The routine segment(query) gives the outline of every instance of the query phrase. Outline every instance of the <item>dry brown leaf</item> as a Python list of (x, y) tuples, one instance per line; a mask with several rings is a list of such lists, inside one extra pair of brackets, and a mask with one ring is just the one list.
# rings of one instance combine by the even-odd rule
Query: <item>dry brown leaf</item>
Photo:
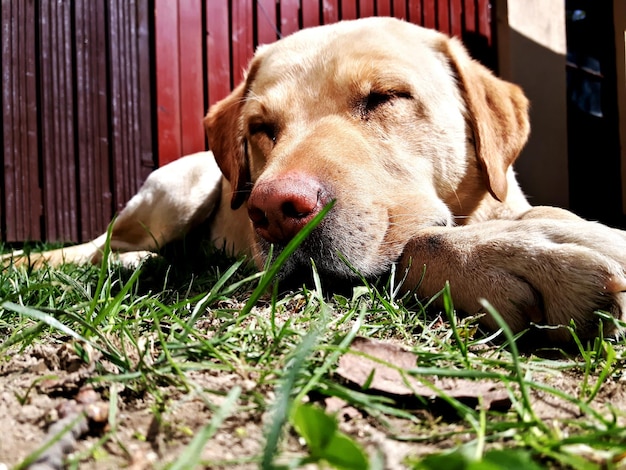
[(483, 406), (488, 409), (507, 409), (511, 403), (507, 390), (499, 383), (456, 378), (447, 378), (433, 377), (426, 379), (434, 386), (435, 390), (414, 377), (410, 376), (406, 371), (415, 367), (417, 358), (415, 354), (393, 343), (357, 337), (353, 342), (349, 351), (340, 358), (336, 373), (344, 379), (357, 385), (363, 387), (369, 383), (368, 392), (392, 395), (399, 399), (417, 397), (430, 401), (437, 399), (437, 390), (464, 403), (475, 406), (482, 400)]

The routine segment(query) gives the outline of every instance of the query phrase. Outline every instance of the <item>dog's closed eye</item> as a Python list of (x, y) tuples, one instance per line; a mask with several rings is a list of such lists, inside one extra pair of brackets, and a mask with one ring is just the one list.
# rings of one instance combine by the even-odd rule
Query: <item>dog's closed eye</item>
[(409, 92), (394, 90), (389, 90), (387, 91), (372, 91), (360, 100), (357, 105), (357, 109), (362, 118), (366, 118), (368, 117), (385, 106), (392, 103), (397, 99), (411, 99), (412, 97)]
[(263, 137), (269, 139), (272, 143), (276, 143), (277, 137), (277, 133), (276, 126), (272, 124), (264, 122), (254, 122), (249, 124), (249, 132), (250, 136), (257, 137)]

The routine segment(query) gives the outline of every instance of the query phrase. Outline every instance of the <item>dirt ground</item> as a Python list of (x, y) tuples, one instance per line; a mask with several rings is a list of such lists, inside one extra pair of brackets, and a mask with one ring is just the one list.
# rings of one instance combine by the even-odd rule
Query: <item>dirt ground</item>
[[(207, 398), (191, 392), (185, 394), (166, 384), (155, 393), (143, 394), (119, 386), (115, 391), (117, 405), (111, 410), (112, 390), (107, 386), (87, 385), (87, 379), (93, 375), (90, 366), (78, 361), (66, 345), (38, 345), (0, 362), (0, 427), (3, 431), (0, 440), (0, 469), (12, 468), (45, 443), (48, 435), (62, 428), (58, 423), (74, 423), (76, 439), (71, 438), (62, 444), (70, 454), (80, 460), (79, 468), (100, 469), (126, 468), (135, 469), (160, 468), (177, 458), (198, 430), (210, 421), (212, 414)], [(405, 436), (419, 431), (415, 424), (399, 419), (390, 419), (384, 426), (377, 420), (340, 402), (327, 401), (328, 409), (338, 413), (341, 429), (357, 439), (370, 454), (381, 452), (385, 459), (385, 469), (404, 468), (402, 462), (405, 457), (424, 455), (459, 442), (463, 437), (457, 435), (455, 442), (407, 442), (390, 438), (392, 434)], [(269, 418), (258, 410), (263, 407), (240, 400), (236, 412), (224, 422), (217, 433), (204, 448), (202, 460), (214, 462), (208, 468), (246, 469), (258, 467), (258, 461), (251, 460), (260, 456), (265, 442), (264, 425)], [(223, 372), (198, 372), (189, 374), (190, 380), (199, 388), (228, 392), (236, 385), (250, 392), (256, 385), (254, 381), (236, 374)], [(541, 417), (552, 420), (561, 420), (578, 417), (579, 409), (550, 395), (533, 392), (534, 409)], [(609, 402), (616, 409), (626, 409), (626, 388), (623, 382), (607, 381), (593, 404), (599, 409)], [(581, 378), (565, 371), (564, 374), (543, 376), (544, 382), (565, 392), (576, 395)], [(417, 416), (423, 421), (423, 427), (446, 426), (453, 430), (459, 423), (441, 421), (432, 410), (421, 410)], [(302, 445), (295, 436), (289, 435), (281, 448), (286, 460), (303, 451)], [(54, 455), (46, 455), (34, 468), (47, 469), (60, 468), (61, 451)], [(105, 425), (110, 410), (114, 413), (116, 428), (112, 437), (94, 451), (89, 450), (110, 431)], [(224, 397), (217, 394), (209, 396), (212, 405), (219, 406)], [(271, 390), (256, 390), (271, 401)], [(143, 397), (161, 396), (161, 404)], [(89, 417), (79, 423), (81, 410)]]

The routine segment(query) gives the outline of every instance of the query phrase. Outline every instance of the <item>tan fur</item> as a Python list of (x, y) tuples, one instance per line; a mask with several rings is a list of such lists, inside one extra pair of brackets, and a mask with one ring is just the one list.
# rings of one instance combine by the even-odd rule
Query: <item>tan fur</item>
[[(363, 276), (377, 276), (399, 261), (401, 269), (409, 269), (405, 289), (415, 289), (423, 297), (433, 296), (449, 281), (456, 307), (471, 314), (484, 312), (480, 299), (490, 300), (516, 332), (533, 322), (550, 325), (566, 325), (574, 319), (583, 336), (596, 334), (594, 309), (604, 309), (621, 319), (626, 285), (626, 236), (623, 232), (580, 219), (556, 208), (531, 208), (517, 184), (512, 166), (529, 134), (528, 103), (519, 87), (503, 81), (471, 59), (459, 41), (436, 32), (390, 18), (370, 18), (305, 30), (257, 50), (244, 82), (228, 97), (211, 108), (205, 120), (209, 143), (224, 179), (213, 162), (200, 167), (183, 163), (157, 171), (114, 222), (112, 246), (120, 251), (154, 249), (182, 234), (199, 219), (212, 212), (211, 240), (237, 252), (252, 252), (261, 267), (266, 260), (269, 244), (246, 217), (245, 200), (258, 189), (298, 178), (316, 182), (336, 204), (313, 234), (293, 255), (282, 272), (287, 277), (309, 269), (312, 257), (323, 278), (349, 277), (353, 274), (341, 259), (342, 254)], [(94, 260), (101, 242), (70, 248), (48, 262)], [(188, 185), (195, 171), (203, 172), (203, 183)], [(568, 337), (566, 329), (553, 331), (555, 340)], [(487, 315), (481, 321), (492, 329), (497, 324)]]

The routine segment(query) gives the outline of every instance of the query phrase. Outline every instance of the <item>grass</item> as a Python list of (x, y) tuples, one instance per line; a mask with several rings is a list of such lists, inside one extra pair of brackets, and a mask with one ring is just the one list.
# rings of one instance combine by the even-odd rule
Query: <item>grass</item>
[[(69, 468), (107, 459), (109, 454), (130, 455), (118, 415), (120, 403), (146, 403), (166, 442), (156, 468), (232, 467), (243, 468), (295, 468), (307, 462), (330, 468), (384, 468), (385, 451), (363, 431), (323, 408), (327, 397), (342, 399), (345, 409), (356, 410), (356, 419), (409, 451), (402, 465), (416, 469), (455, 468), (503, 469), (508, 468), (622, 468), (626, 463), (626, 398), (619, 393), (625, 366), (625, 342), (601, 337), (589, 344), (577, 340), (569, 351), (545, 348), (519, 352), (516, 339), (487, 302), (484, 306), (502, 326), (496, 338), (481, 333), (474, 318), (457, 318), (449, 286), (442, 290), (445, 308), (440, 311), (409, 295), (399, 298), (395, 276), (374, 286), (364, 281), (348, 295), (331, 295), (318, 277), (313, 287), (283, 294), (271, 288), (275, 265), (258, 274), (243, 260), (235, 260), (209, 248), (202, 257), (186, 254), (184, 245), (175, 266), (162, 259), (149, 260), (135, 270), (126, 270), (106, 260), (99, 266), (67, 266), (30, 271), (8, 267), (0, 272), (0, 362), (9, 363), (15, 354), (42, 344), (69, 343), (78, 359), (94, 365), (89, 381), (109, 402), (108, 429), (79, 452), (66, 457)], [(415, 367), (405, 373), (430, 387), (437, 398), (419, 406), (416, 401), (349, 385), (335, 373), (338, 361), (356, 336), (401, 343), (417, 355)], [(500, 411), (469, 405), (437, 386), (437, 379), (454, 378), (493, 383), (507, 390), (512, 407)], [(222, 460), (204, 456), (207, 448), (224, 446), (219, 433), (259, 441), (258, 449)], [(207, 420), (182, 425), (173, 418), (193, 398), (201, 401)], [(37, 390), (41, 376), (24, 389), (15, 390), (16, 406), (23, 406)], [(42, 449), (34, 447), (30, 458), (13, 464), (23, 469)], [(232, 383), (204, 381), (206, 377), (235, 377)], [(134, 435), (138, 441), (153, 439), (137, 427)], [(259, 432), (249, 431), (253, 420)]]

